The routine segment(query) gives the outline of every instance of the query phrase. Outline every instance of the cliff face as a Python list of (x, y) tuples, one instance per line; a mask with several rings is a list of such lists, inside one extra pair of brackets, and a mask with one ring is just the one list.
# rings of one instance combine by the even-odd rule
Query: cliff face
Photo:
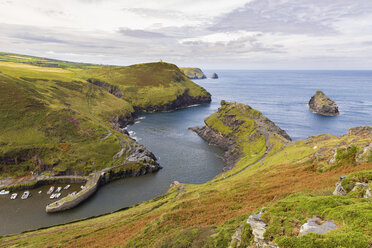
[[(226, 150), (225, 156), (224, 156), (228, 169), (232, 168), (235, 163), (242, 157), (243, 151), (253, 156), (264, 153), (267, 154), (273, 149), (286, 144), (292, 140), (287, 133), (258, 111), (244, 104), (221, 101), (221, 106), (218, 111), (205, 119), (205, 126), (200, 128), (190, 128), (210, 144), (214, 145)], [(249, 141), (249, 145), (244, 144)]]
[(196, 104), (201, 104), (210, 103), (211, 101), (211, 96), (208, 92), (205, 96), (190, 96), (188, 90), (186, 90), (183, 94), (178, 96), (175, 100), (162, 105), (158, 105), (145, 107), (138, 107), (134, 106), (135, 111), (138, 112), (166, 112), (175, 110), (187, 107), (188, 106)]
[(190, 79), (205, 79), (206, 77), (202, 70), (198, 68), (189, 68), (183, 67), (179, 69)]
[(312, 112), (322, 115), (329, 116), (335, 116), (339, 115), (338, 107), (336, 103), (328, 97), (321, 91), (317, 90), (314, 96), (312, 96), (309, 102), (309, 107)]

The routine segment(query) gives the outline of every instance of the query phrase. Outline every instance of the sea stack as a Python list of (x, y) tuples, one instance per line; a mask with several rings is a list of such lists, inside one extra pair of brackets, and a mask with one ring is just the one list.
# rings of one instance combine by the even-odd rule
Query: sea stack
[(211, 76), (211, 79), (218, 79), (218, 75), (215, 73), (214, 72)]
[(336, 103), (328, 97), (321, 91), (317, 90), (314, 96), (312, 96), (309, 102), (309, 107), (311, 111), (317, 114), (323, 115), (326, 116), (335, 116), (339, 115), (338, 107)]

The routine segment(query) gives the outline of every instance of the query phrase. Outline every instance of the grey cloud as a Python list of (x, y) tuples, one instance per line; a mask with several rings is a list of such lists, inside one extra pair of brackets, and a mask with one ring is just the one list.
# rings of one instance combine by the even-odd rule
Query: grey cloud
[(122, 28), (120, 28), (118, 32), (123, 35), (132, 37), (145, 39), (152, 38), (164, 38), (168, 37), (168, 36), (162, 33), (149, 31), (136, 29)]
[(340, 32), (334, 28), (333, 24), (339, 20), (346, 17), (362, 15), (362, 14), (371, 13), (372, 9), (372, 2), (368, 0), (358, 0), (354, 1), (344, 0), (333, 1), (329, 0), (316, 1), (308, 0), (286, 0), (282, 1), (272, 0), (254, 0), (244, 6), (216, 19), (215, 24), (208, 28), (212, 31), (222, 31), (243, 30), (250, 31), (273, 32), (289, 33), (294, 34), (311, 34), (313, 35), (336, 34)]

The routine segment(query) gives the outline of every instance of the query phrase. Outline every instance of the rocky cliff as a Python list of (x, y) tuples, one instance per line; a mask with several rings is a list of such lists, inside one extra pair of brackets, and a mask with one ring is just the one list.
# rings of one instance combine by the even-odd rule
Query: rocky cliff
[[(205, 119), (205, 127), (190, 128), (210, 144), (217, 146), (226, 151), (224, 158), (227, 164), (226, 168), (229, 169), (242, 157), (242, 151), (248, 149), (251, 156), (255, 156), (259, 154), (263, 155), (268, 153), (273, 149), (286, 144), (292, 140), (287, 133), (258, 111), (245, 104), (221, 101), (221, 106), (218, 111)], [(249, 142), (248, 146), (243, 143)]]
[(338, 107), (336, 103), (324, 94), (322, 91), (318, 90), (315, 94), (316, 95), (312, 96), (308, 104), (311, 111), (318, 114), (328, 116), (335, 116), (339, 115)]

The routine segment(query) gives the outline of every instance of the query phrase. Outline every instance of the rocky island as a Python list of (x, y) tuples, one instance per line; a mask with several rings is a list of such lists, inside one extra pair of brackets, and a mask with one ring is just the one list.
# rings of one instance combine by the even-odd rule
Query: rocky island
[(314, 96), (312, 96), (308, 104), (311, 111), (317, 114), (323, 115), (326, 116), (335, 116), (339, 115), (338, 107), (336, 103), (328, 97), (321, 91), (317, 90)]
[(211, 78), (212, 79), (218, 79), (219, 78), (217, 74), (218, 73), (212, 73)]
[(190, 79), (205, 79), (206, 77), (202, 70), (198, 68), (181, 67), (180, 66), (181, 71)]

